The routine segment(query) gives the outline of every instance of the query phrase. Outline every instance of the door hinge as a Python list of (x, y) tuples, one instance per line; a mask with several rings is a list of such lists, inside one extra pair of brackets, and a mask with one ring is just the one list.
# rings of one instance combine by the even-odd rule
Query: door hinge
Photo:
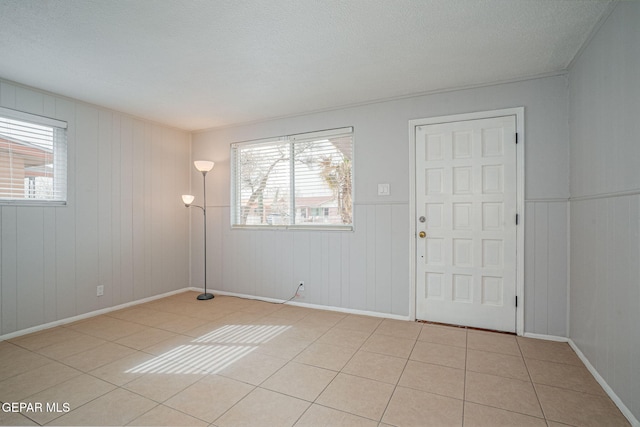
[(515, 296), (515, 307), (518, 307), (518, 298), (519, 297)]
[(516, 214), (515, 221), (516, 225), (519, 225), (519, 214)]
[(518, 144), (518, 133), (515, 133), (515, 143)]

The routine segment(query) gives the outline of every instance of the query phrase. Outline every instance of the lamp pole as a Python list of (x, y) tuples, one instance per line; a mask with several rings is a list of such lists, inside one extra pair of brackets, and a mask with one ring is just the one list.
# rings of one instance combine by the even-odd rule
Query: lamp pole
[(206, 174), (214, 167), (214, 162), (198, 160), (194, 162), (195, 168), (202, 173), (203, 179), (203, 190), (204, 194), (203, 201), (203, 206), (191, 205), (195, 197), (191, 195), (182, 195), (183, 201), (186, 207), (197, 207), (203, 210), (204, 224), (203, 232), (204, 236), (204, 292), (197, 297), (198, 300), (206, 300), (213, 299), (214, 295), (207, 292), (207, 258), (206, 254), (207, 250), (207, 237), (206, 228), (207, 224), (206, 213)]

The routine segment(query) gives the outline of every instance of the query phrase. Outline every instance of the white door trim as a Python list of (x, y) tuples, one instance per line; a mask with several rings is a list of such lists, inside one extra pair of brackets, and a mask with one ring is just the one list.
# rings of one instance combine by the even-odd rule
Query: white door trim
[(520, 336), (524, 335), (524, 240), (525, 220), (524, 197), (525, 192), (524, 149), (525, 138), (524, 125), (524, 107), (512, 108), (452, 115), (420, 119), (409, 120), (409, 173), (410, 199), (409, 204), (410, 220), (410, 252), (410, 297), (409, 318), (415, 321), (416, 317), (416, 212), (416, 205), (415, 182), (416, 177), (415, 160), (416, 152), (415, 129), (418, 126), (507, 116), (511, 115), (516, 117), (516, 131), (518, 135), (518, 144), (516, 148), (517, 200), (517, 208), (519, 223), (516, 232), (517, 245), (516, 264), (516, 289), (518, 301), (518, 306), (516, 310), (516, 333)]

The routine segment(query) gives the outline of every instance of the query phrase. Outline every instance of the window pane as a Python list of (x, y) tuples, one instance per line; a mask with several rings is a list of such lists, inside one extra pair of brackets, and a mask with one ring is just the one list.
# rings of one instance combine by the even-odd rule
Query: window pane
[(238, 158), (238, 187), (239, 214), (238, 223), (242, 225), (291, 225), (290, 202), (290, 144), (286, 142), (274, 142), (240, 147), (237, 154)]
[(295, 160), (295, 203), (296, 213), (295, 224), (300, 225), (352, 225), (352, 163), (352, 139), (350, 135), (327, 138), (294, 142)]

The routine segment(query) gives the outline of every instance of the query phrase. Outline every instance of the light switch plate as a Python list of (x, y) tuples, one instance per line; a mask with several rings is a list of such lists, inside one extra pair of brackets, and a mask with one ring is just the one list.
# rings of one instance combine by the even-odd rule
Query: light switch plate
[(390, 187), (388, 183), (381, 183), (383, 184), (378, 184), (378, 196), (389, 196), (390, 194)]

